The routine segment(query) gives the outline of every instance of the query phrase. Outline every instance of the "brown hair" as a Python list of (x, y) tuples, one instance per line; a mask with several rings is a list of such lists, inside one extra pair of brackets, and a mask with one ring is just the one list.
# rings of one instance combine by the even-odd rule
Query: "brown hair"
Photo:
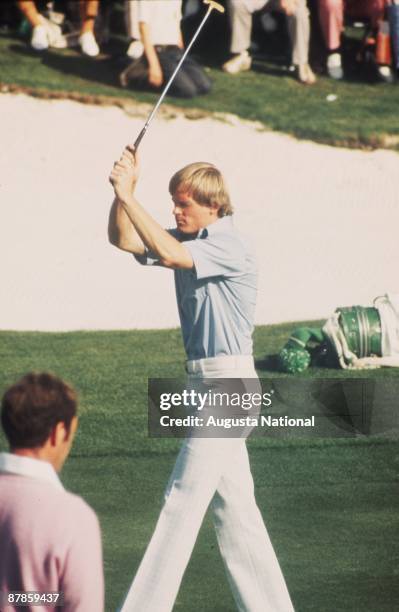
[(218, 216), (221, 217), (233, 214), (233, 209), (225, 181), (220, 171), (214, 165), (204, 162), (196, 162), (186, 166), (174, 174), (170, 180), (169, 185), (169, 191), (172, 196), (179, 190), (184, 190), (197, 202), (202, 205), (209, 206), (216, 204), (218, 207)]
[(11, 448), (36, 448), (42, 446), (49, 437), (53, 429), (58, 422), (64, 422), (68, 431), (77, 410), (77, 395), (73, 388), (59, 378), (49, 373), (28, 373), (5, 392), (1, 404), (1, 420), (3, 428)]

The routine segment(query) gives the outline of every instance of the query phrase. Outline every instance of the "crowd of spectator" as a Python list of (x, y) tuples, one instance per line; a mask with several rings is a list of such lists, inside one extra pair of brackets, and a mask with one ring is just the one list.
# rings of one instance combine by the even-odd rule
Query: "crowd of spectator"
[[(317, 81), (309, 58), (315, 38), (319, 38), (317, 68), (318, 73), (321, 67), (330, 78), (340, 80), (345, 78), (345, 63), (343, 37), (346, 25), (362, 29), (362, 41), (359, 45), (357, 59), (366, 59), (380, 81), (393, 82), (399, 63), (399, 0), (219, 0), (225, 8), (225, 37), (217, 42), (230, 54), (221, 63), (222, 70), (232, 75), (252, 69), (254, 57), (253, 24), (255, 20), (261, 25), (262, 37), (266, 40), (277, 29), (278, 35), (285, 45), (289, 67), (300, 83), (311, 85)], [(119, 0), (125, 11), (125, 35), (129, 41), (119, 78), (120, 86), (161, 88), (175, 68), (184, 50), (184, 38), (180, 24), (187, 20), (200, 20), (205, 10), (202, 0)], [(104, 15), (110, 8), (110, 0), (86, 0), (72, 3), (67, 0), (14, 0), (28, 30), (32, 49), (42, 51), (50, 47), (61, 48), (75, 44), (85, 56), (96, 57), (101, 53), (101, 28), (104, 35)], [(211, 88), (211, 82), (199, 63), (190, 58), (186, 60), (184, 68), (171, 93), (186, 97), (207, 93)], [(74, 37), (68, 33), (60, 10), (68, 13), (71, 4), (80, 9), (78, 30)]]

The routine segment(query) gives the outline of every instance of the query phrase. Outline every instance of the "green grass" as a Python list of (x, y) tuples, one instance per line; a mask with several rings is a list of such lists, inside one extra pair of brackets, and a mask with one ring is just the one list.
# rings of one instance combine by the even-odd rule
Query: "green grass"
[[(183, 375), (183, 352), (179, 330), (157, 331), (85, 332), (68, 333), (0, 332), (0, 391), (29, 369), (49, 369), (71, 381), (79, 389), (81, 404), (81, 425), (70, 457), (62, 473), (63, 483), (71, 490), (85, 497), (99, 515), (103, 533), (107, 600), (106, 611), (112, 612), (120, 602), (140, 561), (159, 512), (164, 487), (180, 443), (173, 439), (155, 439), (147, 437), (146, 382), (148, 377), (179, 377)], [(393, 612), (399, 598), (398, 575), (399, 568), (398, 485), (399, 449), (398, 436), (377, 435), (321, 438), (255, 438), (248, 443), (258, 500), (285, 575), (297, 612)], [(185, 612), (231, 612), (235, 609), (226, 581), (211, 522), (208, 516), (204, 523), (177, 600), (176, 609)], [(256, 328), (255, 353), (262, 366), (264, 354), (275, 353), (287, 340), (292, 324)], [(298, 389), (296, 400), (305, 408), (300, 383), (310, 384), (318, 377), (348, 379), (349, 374), (335, 370), (310, 369), (305, 376), (283, 378)], [(366, 375), (377, 381), (399, 382), (398, 370), (383, 371)], [(277, 372), (259, 369), (261, 375), (278, 379)], [(4, 439), (0, 439), (0, 448), (5, 448)]]
[[(187, 110), (198, 109), (205, 112), (233, 113), (244, 119), (259, 121), (267, 129), (282, 131), (302, 138), (333, 144), (357, 147), (399, 147), (399, 124), (397, 120), (397, 111), (399, 100), (399, 87), (392, 85), (363, 82), (359, 79), (337, 83), (321, 76), (314, 87), (301, 86), (289, 75), (264, 62), (256, 61), (252, 71), (232, 77), (215, 68), (209, 69), (215, 85), (211, 94), (191, 100), (168, 98), (168, 102)], [(130, 101), (154, 103), (159, 95), (150, 93), (122, 90), (117, 85), (117, 68), (111, 59), (104, 58), (94, 61), (83, 57), (72, 50), (60, 51), (52, 50), (39, 55), (31, 51), (24, 41), (6, 36), (0, 36), (0, 80), (3, 92), (10, 86), (32, 89), (44, 95), (62, 92), (66, 95), (78, 94), (81, 98), (93, 96), (107, 96), (112, 104), (118, 97)], [(336, 102), (326, 102), (327, 94), (336, 94)]]

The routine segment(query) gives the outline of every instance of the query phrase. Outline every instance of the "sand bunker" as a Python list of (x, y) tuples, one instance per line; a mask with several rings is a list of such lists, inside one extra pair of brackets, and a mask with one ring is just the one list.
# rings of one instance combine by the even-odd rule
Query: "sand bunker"
[[(399, 157), (393, 151), (366, 152), (334, 148), (296, 140), (280, 134), (257, 131), (256, 127), (236, 121), (234, 126), (210, 118), (191, 120), (182, 117), (171, 120), (155, 119), (141, 147), (142, 177), (137, 192), (139, 199), (164, 226), (174, 226), (167, 186), (171, 173), (191, 161), (213, 161), (226, 174), (236, 211), (236, 226), (251, 236), (259, 257), (260, 281), (256, 323), (262, 324), (327, 316), (336, 306), (371, 303), (373, 297), (387, 291), (399, 291), (397, 240), (399, 221)], [(106, 225), (113, 192), (108, 182), (109, 171), (125, 144), (134, 140), (144, 122), (117, 108), (85, 105), (69, 101), (43, 101), (23, 95), (0, 94), (0, 112), (2, 119), (0, 162), (1, 198), (0, 241), (2, 269), (1, 329), (40, 330), (155, 328), (178, 326), (171, 271), (159, 269), (143, 269), (130, 257), (107, 244)]]

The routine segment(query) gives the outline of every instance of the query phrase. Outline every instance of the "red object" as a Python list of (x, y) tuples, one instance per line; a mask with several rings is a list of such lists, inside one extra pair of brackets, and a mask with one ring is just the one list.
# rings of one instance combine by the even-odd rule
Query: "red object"
[(388, 22), (384, 21), (379, 24), (379, 28), (377, 36), (376, 45), (376, 63), (384, 65), (391, 65), (392, 61), (391, 46), (391, 40), (389, 30), (389, 26)]

